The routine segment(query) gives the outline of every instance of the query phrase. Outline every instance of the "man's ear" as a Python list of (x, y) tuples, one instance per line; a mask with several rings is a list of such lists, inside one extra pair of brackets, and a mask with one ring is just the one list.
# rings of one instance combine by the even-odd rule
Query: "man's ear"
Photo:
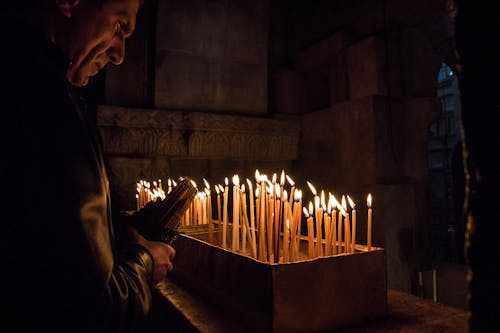
[(79, 4), (80, 0), (56, 0), (56, 5), (61, 13), (66, 17), (69, 18), (71, 17), (73, 13), (73, 9)]

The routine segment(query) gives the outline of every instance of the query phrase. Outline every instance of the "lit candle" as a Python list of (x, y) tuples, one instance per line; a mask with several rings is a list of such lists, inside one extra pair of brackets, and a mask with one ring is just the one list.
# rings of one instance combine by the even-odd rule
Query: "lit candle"
[[(266, 177), (259, 174), (259, 179), (261, 188), (259, 192), (260, 200), (259, 235), (259, 247), (261, 256), (261, 260), (269, 260), (268, 255), (266, 239), (266, 230), (267, 226), (266, 221), (266, 185), (265, 181)], [(259, 173), (257, 169), (256, 174)]]
[(323, 256), (322, 235), (322, 225), (323, 211), (321, 207), (320, 206), (320, 200), (318, 196), (316, 196), (315, 199), (315, 206), (316, 228), (316, 256)]
[(213, 217), (212, 206), (211, 198), (210, 185), (206, 179), (204, 178), (203, 178), (206, 188), (205, 187), (206, 200), (207, 214), (206, 212), (207, 217), (207, 221), (209, 225), (209, 230), (213, 229), (213, 225), (212, 221)]
[(233, 209), (232, 232), (232, 251), (235, 252), (239, 250), (239, 209), (240, 202), (239, 201), (239, 179), (238, 175), (234, 175), (232, 181), (233, 179)]
[(256, 241), (255, 222), (254, 201), (254, 197), (252, 183), (247, 177), (247, 181), (249, 193), (250, 216), (250, 225), (252, 240), (252, 245), (256, 252)]
[(286, 178), (289, 183), (291, 187), (290, 195), (289, 200), (290, 207), (292, 205), (294, 197), (295, 186), (295, 182), (287, 175), (286, 174)]
[(223, 195), (224, 202), (222, 203), (224, 204), (223, 211), (223, 218), (222, 239), (222, 246), (223, 248), (227, 248), (227, 236), (228, 216), (228, 193), (229, 189), (228, 184), (228, 179), (229, 178), (225, 177), (225, 187)]
[(241, 243), (242, 241), (241, 253), (245, 254), (246, 250), (247, 230), (247, 223), (248, 219), (246, 209), (246, 201), (245, 186), (243, 183), (239, 192), (240, 210), (240, 214), (241, 236)]
[(300, 190), (296, 190), (294, 194), (294, 200), (295, 200), (293, 213), (293, 217), (296, 229), (294, 232), (295, 241), (293, 245), (293, 249), (292, 253), (294, 262), (298, 257), (300, 242), (300, 238), (301, 230), (300, 232), (302, 218), (301, 220), (302, 206), (302, 191)]
[(136, 210), (139, 211), (140, 209), (139, 198), (139, 194), (136, 194)]
[(330, 194), (328, 202), (327, 208), (325, 211), (325, 217), (324, 215), (325, 221), (325, 255), (328, 256), (332, 254), (332, 218), (331, 220), (332, 212), (332, 205), (331, 194)]
[(344, 230), (345, 234), (344, 241), (345, 253), (350, 253), (351, 251), (351, 232), (350, 221), (345, 196), (342, 196), (342, 209), (343, 207), (342, 213), (344, 216), (344, 225), (345, 223)]
[(210, 190), (209, 188), (205, 188), (204, 192), (206, 196), (206, 207), (207, 213), (206, 211), (207, 222), (209, 226), (209, 230), (212, 230), (213, 228), (212, 213), (212, 207)]
[(338, 253), (337, 246), (337, 212), (335, 208), (337, 207), (338, 202), (333, 194), (331, 194), (330, 199), (332, 203), (332, 226), (331, 230), (332, 234), (332, 254), (335, 255)]
[[(290, 223), (288, 218), (286, 218), (286, 224), (284, 225), (283, 240), (283, 261), (284, 263), (288, 262), (289, 258), (289, 235)], [(288, 203), (284, 204), (288, 207)]]
[(217, 197), (217, 220), (219, 224), (221, 221), (221, 207), (220, 194), (220, 190), (219, 185), (214, 186), (214, 187), (216, 191)]
[(280, 240), (281, 214), (281, 188), (279, 184), (275, 184), (274, 217), (274, 255), (275, 263), (279, 263), (279, 245)]
[(367, 245), (368, 251), (370, 251), (372, 246), (372, 198), (371, 194), (368, 194), (367, 198), (368, 214), (367, 233)]
[(355, 253), (356, 235), (356, 213), (355, 204), (353, 200), (348, 196), (347, 197), (348, 201), (350, 206), (352, 210), (351, 212), (352, 216), (352, 233), (351, 238), (352, 236), (352, 241), (351, 252)]
[(314, 211), (312, 202), (309, 202), (309, 212), (304, 206), (303, 210), (305, 215), (307, 219), (308, 241), (308, 250), (309, 258), (313, 258), (315, 253), (314, 248), (314, 233), (313, 218), (312, 216)]

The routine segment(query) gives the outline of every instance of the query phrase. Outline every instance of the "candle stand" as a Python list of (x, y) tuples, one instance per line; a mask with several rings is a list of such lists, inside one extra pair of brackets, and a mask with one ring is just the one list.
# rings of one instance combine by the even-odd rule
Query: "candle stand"
[[(298, 261), (290, 263), (269, 263), (250, 258), (250, 248), (235, 253), (221, 247), (222, 229), (216, 224), (212, 231), (206, 225), (188, 226), (180, 227), (181, 235), (174, 244), (177, 252), (170, 278), (194, 295), (208, 302), (222, 314), (240, 322), (242, 326), (255, 332), (325, 332), (383, 317), (387, 314), (387, 282), (385, 249), (373, 247), (369, 252), (365, 246), (356, 244), (354, 253), (327, 256), (311, 259), (307, 258), (308, 248), (307, 237), (301, 238)], [(227, 232), (230, 236), (231, 224)]]

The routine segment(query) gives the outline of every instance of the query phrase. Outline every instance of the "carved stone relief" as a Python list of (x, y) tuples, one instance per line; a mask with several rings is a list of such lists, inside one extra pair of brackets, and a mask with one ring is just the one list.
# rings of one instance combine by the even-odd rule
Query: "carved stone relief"
[(110, 155), (169, 156), (174, 157), (242, 159), (255, 160), (293, 160), (298, 158), (299, 124), (293, 117), (282, 119), (214, 114), (195, 112), (189, 113), (104, 106), (99, 109), (98, 116), (98, 123), (103, 139), (105, 154)]

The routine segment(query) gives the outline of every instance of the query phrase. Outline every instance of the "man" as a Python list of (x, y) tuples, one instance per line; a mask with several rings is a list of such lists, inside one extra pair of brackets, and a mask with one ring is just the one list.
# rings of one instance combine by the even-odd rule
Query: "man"
[(0, 59), (2, 65), (0, 107), (2, 118), (1, 143), (3, 188), (1, 200), (4, 213), (1, 224), (2, 270), (1, 314), (0, 332), (129, 332), (139, 328), (151, 305), (151, 290), (171, 269), (175, 250), (165, 243), (148, 241), (132, 229), (112, 225), (108, 181), (95, 125), (87, 120), (84, 105), (74, 86), (83, 86), (109, 62), (118, 66), (124, 60), (125, 40), (133, 33), (136, 15), (140, 5), (138, 0), (27, 0), (3, 5), (1, 37), (2, 48)]

